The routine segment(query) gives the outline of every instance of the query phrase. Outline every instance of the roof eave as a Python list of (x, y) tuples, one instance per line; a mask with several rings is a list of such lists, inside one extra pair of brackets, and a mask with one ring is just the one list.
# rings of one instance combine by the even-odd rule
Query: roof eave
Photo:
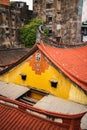
[(14, 68), (14, 67), (18, 65), (24, 61), (31, 55), (38, 49), (38, 46), (35, 44), (29, 51), (29, 52), (17, 61), (14, 63), (10, 65), (6, 68), (4, 70), (0, 71), (0, 75), (2, 75)]

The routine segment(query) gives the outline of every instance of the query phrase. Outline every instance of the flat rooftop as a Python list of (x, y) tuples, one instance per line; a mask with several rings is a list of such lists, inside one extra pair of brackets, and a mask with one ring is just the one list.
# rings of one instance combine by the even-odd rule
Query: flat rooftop
[(8, 83), (0, 81), (0, 95), (7, 97), (11, 99), (16, 99), (23, 95), (24, 94), (29, 91), (29, 88), (28, 88), (24, 86), (16, 85), (17, 84)]
[[(87, 106), (82, 105), (71, 101), (66, 100), (56, 97), (52, 95), (46, 95), (48, 96), (44, 96), (41, 100), (37, 102), (34, 106), (38, 108), (47, 110), (48, 111), (61, 113), (68, 114), (75, 114), (87, 111)], [(85, 130), (87, 130), (87, 114), (84, 114), (86, 115), (82, 118), (81, 123), (81, 128)]]

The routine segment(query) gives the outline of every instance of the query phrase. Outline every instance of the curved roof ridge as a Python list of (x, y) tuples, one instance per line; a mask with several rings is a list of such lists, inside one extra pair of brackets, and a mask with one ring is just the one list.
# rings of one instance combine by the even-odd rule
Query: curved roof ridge
[[(12, 106), (15, 107), (15, 105), (18, 105), (18, 109), (20, 109), (24, 111), (24, 109), (28, 109), (33, 111), (47, 115), (54, 116), (55, 118), (59, 117), (57, 118), (61, 117), (71, 119), (71, 118), (74, 119), (84, 115), (86, 112), (87, 114), (87, 111), (81, 112), (82, 113), (73, 114), (69, 114), (54, 112), (48, 111), (44, 109), (42, 109), (32, 106), (28, 104), (23, 103), (16, 100), (15, 100), (1, 96), (0, 95), (0, 100), (4, 101), (15, 104)], [(26, 110), (25, 113), (27, 112)], [(3, 101), (3, 103), (4, 103), (4, 102)]]
[[(80, 60), (82, 60), (81, 55), (80, 56), (78, 52), (80, 48), (81, 49), (85, 49), (86, 48), (87, 51), (87, 46), (85, 47), (79, 48), (74, 48), (71, 50), (69, 49), (63, 49), (62, 47), (62, 49), (54, 47), (53, 47), (46, 45), (43, 44), (41, 40), (41, 44), (39, 45), (38, 46), (41, 51), (57, 66), (60, 70), (74, 82), (80, 86), (81, 86), (82, 89), (87, 91), (87, 77), (84, 76), (84, 74), (87, 75), (87, 70), (86, 72), (87, 68), (86, 69), (87, 63), (86, 65), (87, 61), (85, 58), (83, 59), (84, 61), (84, 66), (80, 67), (79, 67), (77, 63), (79, 59), (80, 64), (82, 64)], [(66, 63), (63, 62), (65, 61), (64, 57), (67, 58), (69, 57), (70, 60), (69, 54), (67, 54), (68, 52), (67, 52), (68, 50), (73, 52), (70, 52), (72, 54), (71, 57), (72, 55), (71, 60), (73, 56), (74, 57), (77, 65), (77, 69), (75, 69), (76, 66), (74, 62), (73, 60), (73, 62), (68, 60), (66, 58)], [(82, 68), (83, 68), (84, 72), (81, 73), (82, 70), (77, 70), (81, 68)], [(78, 57), (75, 57), (74, 53), (78, 53), (77, 54)], [(61, 56), (60, 55), (58, 59), (58, 55), (56, 53), (58, 52), (58, 54), (62, 55)], [(72, 64), (71, 68), (72, 67), (71, 69), (70, 66), (71, 63), (69, 62), (72, 62)], [(64, 53), (68, 56), (66, 56), (61, 53)], [(84, 57), (84, 56), (82, 53), (82, 57)], [(76, 51), (76, 52), (74, 51), (75, 49)], [(74, 72), (74, 73), (72, 72), (73, 70)], [(62, 63), (61, 61), (62, 59)], [(75, 65), (75, 67), (73, 66)]]
[[(0, 96), (0, 113), (1, 111), (0, 117), (1, 121), (0, 122), (1, 129), (19, 129), (19, 128), (24, 130), (28, 129), (32, 129), (39, 130), (39, 129), (43, 130), (43, 129), (47, 130), (51, 128), (52, 130), (56, 129), (57, 130), (63, 129), (61, 130), (68, 130), (73, 127), (73, 129), (80, 129), (80, 123), (81, 119), (84, 115), (86, 112), (74, 114), (66, 114), (51, 112), (38, 108), (34, 107), (24, 103), (22, 103), (18, 101), (9, 99), (9, 98), (4, 97)], [(61, 121), (62, 122), (58, 122), (57, 119), (60, 119)]]
[(37, 48), (36, 43), (25, 55), (14, 62), (13, 62), (7, 66), (6, 65), (6, 69), (5, 67), (4, 69), (0, 71), (0, 75), (5, 74), (3, 73), (7, 72), (13, 68), (17, 65), (19, 64), (28, 58), (33, 52), (37, 50)]

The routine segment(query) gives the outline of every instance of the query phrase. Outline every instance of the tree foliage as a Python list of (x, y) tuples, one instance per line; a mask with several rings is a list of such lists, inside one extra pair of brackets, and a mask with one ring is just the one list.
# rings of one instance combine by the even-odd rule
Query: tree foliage
[[(36, 40), (36, 37), (37, 29), (42, 23), (41, 19), (37, 18), (35, 18), (31, 20), (28, 24), (23, 26), (20, 30), (20, 37), (22, 42), (25, 46), (26, 47), (30, 47), (35, 44)], [(47, 27), (44, 27), (44, 35), (45, 37), (49, 35), (48, 34), (49, 32)]]
[(48, 37), (49, 33), (49, 29), (45, 26), (44, 31), (44, 36), (47, 37)]
[(36, 31), (37, 29), (42, 23), (41, 19), (35, 18), (33, 19), (29, 22), (30, 23), (24, 26), (20, 29), (20, 35), (22, 42), (23, 43), (24, 43), (26, 47), (30, 47), (35, 43), (36, 39)]

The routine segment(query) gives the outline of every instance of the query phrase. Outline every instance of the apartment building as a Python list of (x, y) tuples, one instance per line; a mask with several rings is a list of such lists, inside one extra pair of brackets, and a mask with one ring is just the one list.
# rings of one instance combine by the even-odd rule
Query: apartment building
[(41, 18), (43, 22), (45, 22), (47, 27), (49, 28), (49, 34), (51, 38), (56, 39), (56, 41), (60, 42), (62, 44), (73, 44), (71, 45), (78, 44), (80, 41), (81, 43), (81, 26), (82, 10), (83, 0), (71, 0), (73, 1), (69, 0), (34, 0), (33, 7), (34, 16), (37, 17)]
[(29, 19), (31, 19), (32, 15), (32, 11), (29, 10), (28, 7), (25, 2), (12, 2), (10, 3), (9, 1), (9, 4), (6, 4), (2, 2), (2, 4), (0, 1), (0, 46), (3, 47), (20, 47), (18, 46), (22, 44), (20, 44), (19, 29), (25, 24), (28, 23)]

